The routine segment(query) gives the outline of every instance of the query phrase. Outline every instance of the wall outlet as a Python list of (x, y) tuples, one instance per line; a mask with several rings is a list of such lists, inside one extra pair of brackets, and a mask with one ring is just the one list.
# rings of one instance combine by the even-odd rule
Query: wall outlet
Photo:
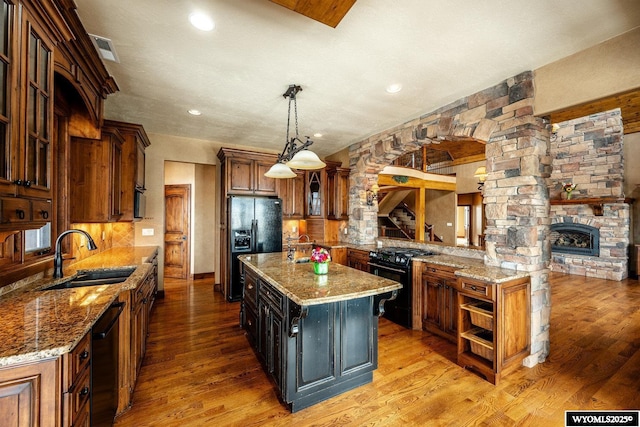
[(348, 229), (346, 226), (344, 229), (344, 235), (348, 235)]
[(452, 227), (453, 224), (451, 222), (447, 222), (446, 224), (448, 227)]
[(298, 227), (294, 226), (292, 228), (292, 233), (296, 233), (297, 232), (297, 228)]
[(142, 236), (153, 236), (154, 234), (154, 229), (152, 228), (143, 228), (142, 231)]

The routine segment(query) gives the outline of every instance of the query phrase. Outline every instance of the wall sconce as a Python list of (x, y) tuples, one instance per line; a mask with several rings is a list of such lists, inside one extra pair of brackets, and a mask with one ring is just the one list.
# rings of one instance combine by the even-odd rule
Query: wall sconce
[(551, 125), (550, 139), (551, 141), (555, 141), (557, 137), (557, 133), (560, 127), (559, 124), (555, 124), (555, 123)]
[(375, 200), (376, 202), (377, 200), (377, 195), (379, 190), (379, 186), (376, 184), (374, 184), (367, 190), (366, 195), (366, 201), (368, 206), (373, 206)]
[(487, 167), (484, 166), (477, 168), (476, 172), (475, 170), (474, 176), (478, 181), (478, 190), (482, 190), (487, 176), (486, 168)]

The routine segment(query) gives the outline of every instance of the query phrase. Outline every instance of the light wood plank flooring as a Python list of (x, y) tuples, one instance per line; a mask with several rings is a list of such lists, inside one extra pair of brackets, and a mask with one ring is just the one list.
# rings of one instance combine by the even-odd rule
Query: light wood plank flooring
[(503, 378), (497, 387), (455, 364), (455, 346), (429, 333), (407, 330), (385, 319), (380, 320), (379, 366), (371, 383), (294, 414), (289, 413), (279, 402), (272, 386), (238, 325), (239, 303), (226, 303), (221, 295), (212, 291), (212, 281), (165, 281), (165, 299), (158, 301), (151, 323), (147, 352), (135, 392), (133, 407), (116, 421), (116, 426), (337, 426), (393, 426), (416, 425), (441, 426), (490, 425), (563, 426), (565, 409), (640, 409), (640, 286), (636, 280), (617, 282), (558, 274), (552, 274), (551, 353), (547, 361), (531, 369), (523, 367)]

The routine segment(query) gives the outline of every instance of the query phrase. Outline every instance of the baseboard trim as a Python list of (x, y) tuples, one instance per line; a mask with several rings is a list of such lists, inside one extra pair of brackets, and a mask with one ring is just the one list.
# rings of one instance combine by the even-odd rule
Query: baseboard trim
[(206, 272), (208, 273), (203, 273), (193, 274), (192, 277), (193, 280), (210, 279), (215, 279), (215, 273), (213, 272)]

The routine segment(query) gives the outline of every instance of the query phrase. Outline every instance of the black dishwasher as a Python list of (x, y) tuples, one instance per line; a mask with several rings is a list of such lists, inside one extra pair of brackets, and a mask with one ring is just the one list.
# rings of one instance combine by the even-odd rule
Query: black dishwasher
[(124, 308), (125, 302), (119, 302), (111, 305), (94, 325), (92, 331), (92, 354), (91, 381), (93, 393), (91, 399), (91, 425), (95, 427), (112, 425), (116, 413), (118, 400), (118, 364), (119, 342), (119, 317)]

